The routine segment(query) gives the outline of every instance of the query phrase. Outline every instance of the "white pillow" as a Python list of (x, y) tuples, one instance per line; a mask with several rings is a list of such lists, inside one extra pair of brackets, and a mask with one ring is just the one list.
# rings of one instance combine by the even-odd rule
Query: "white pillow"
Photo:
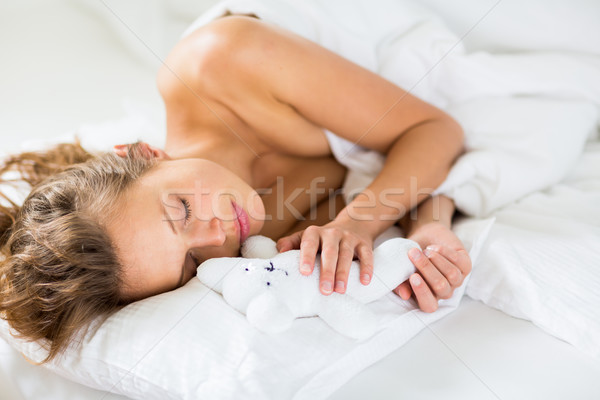
[[(373, 337), (361, 342), (350, 339), (334, 331), (319, 318), (296, 319), (288, 331), (275, 335), (262, 333), (251, 326), (244, 315), (231, 308), (220, 295), (207, 288), (196, 278), (177, 290), (133, 303), (112, 316), (93, 334), (85, 338), (80, 349), (73, 347), (67, 350), (64, 356), (46, 365), (50, 369), (67, 378), (91, 387), (124, 395), (136, 399), (175, 399), (188, 398), (201, 399), (284, 398), (311, 399), (326, 398), (355, 374), (400, 347), (427, 325), (453, 311), (459, 305), (469, 277), (450, 299), (440, 301), (440, 308), (434, 313), (422, 313), (413, 301), (407, 302), (392, 293), (368, 305), (379, 320), (379, 330)], [(471, 254), (475, 269), (477, 256), (491, 226), (492, 220), (465, 221), (454, 228)], [(5, 321), (0, 319), (0, 336), (31, 360), (41, 360), (45, 353), (38, 344), (15, 339)], [(399, 236), (399, 228), (393, 227), (377, 240)]]

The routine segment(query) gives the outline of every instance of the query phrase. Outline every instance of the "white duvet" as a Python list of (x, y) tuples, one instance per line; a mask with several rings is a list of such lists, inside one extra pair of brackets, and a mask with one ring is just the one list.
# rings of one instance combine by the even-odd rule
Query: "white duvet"
[[(473, 216), (495, 216), (496, 222), (487, 236), (490, 221), (470, 220), (456, 230), (475, 253), (482, 249), (468, 282), (434, 314), (424, 314), (392, 294), (372, 306), (381, 318), (381, 332), (366, 343), (351, 343), (315, 320), (301, 320), (285, 335), (271, 338), (255, 331), (217, 295), (193, 281), (180, 290), (138, 302), (109, 320), (95, 336), (86, 338), (82, 350), (69, 352), (66, 359), (49, 367), (58, 373), (90, 386), (138, 398), (324, 398), (358, 372), (390, 353), (420, 331), (425, 324), (440, 318), (457, 307), (463, 293), (517, 317), (529, 319), (547, 331), (598, 357), (600, 346), (600, 303), (596, 288), (600, 282), (600, 212), (600, 148), (595, 139), (600, 101), (600, 70), (598, 56), (552, 52), (499, 55), (466, 53), (457, 36), (444, 27), (438, 18), (411, 2), (381, 1), (376, 6), (364, 0), (348, 8), (344, 2), (285, 3), (265, 0), (228, 2), (232, 11), (251, 12), (302, 34), (383, 75), (422, 98), (447, 110), (465, 127), (470, 152), (459, 161), (439, 191), (452, 196), (461, 210)], [(105, 148), (123, 139), (123, 131), (140, 132), (150, 119), (137, 115), (116, 123), (82, 129), (83, 146)], [(364, 186), (376, 170), (372, 153), (337, 140), (339, 162), (350, 162), (355, 172), (346, 182), (347, 188)], [(33, 358), (40, 357), (36, 346), (12, 341), (3, 324), (0, 334)], [(226, 7), (220, 4), (204, 16), (205, 21), (219, 14)], [(140, 138), (159, 144), (160, 133)], [(344, 19), (334, 17), (341, 6), (345, 8)], [(373, 40), (381, 40), (381, 45), (373, 48)]]

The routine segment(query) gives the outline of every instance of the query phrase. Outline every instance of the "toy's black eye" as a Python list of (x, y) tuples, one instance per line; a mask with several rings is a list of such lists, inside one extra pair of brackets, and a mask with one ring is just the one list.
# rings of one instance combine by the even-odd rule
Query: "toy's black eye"
[(267, 282), (268, 287), (270, 284), (270, 282)]
[(249, 269), (247, 268), (245, 268), (245, 271), (249, 271)]

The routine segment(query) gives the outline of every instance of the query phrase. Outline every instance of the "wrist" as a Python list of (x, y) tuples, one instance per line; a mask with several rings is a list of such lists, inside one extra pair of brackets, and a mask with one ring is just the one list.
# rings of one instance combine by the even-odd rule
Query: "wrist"
[(373, 241), (378, 235), (376, 224), (374, 224), (372, 220), (356, 218), (349, 214), (345, 207), (336, 217), (331, 223), (333, 225), (340, 225), (359, 234), (365, 238)]
[(403, 226), (408, 237), (425, 225), (434, 224), (438, 224), (446, 228), (450, 229), (455, 209), (453, 200), (445, 196), (436, 196), (425, 201), (419, 206), (410, 212)]

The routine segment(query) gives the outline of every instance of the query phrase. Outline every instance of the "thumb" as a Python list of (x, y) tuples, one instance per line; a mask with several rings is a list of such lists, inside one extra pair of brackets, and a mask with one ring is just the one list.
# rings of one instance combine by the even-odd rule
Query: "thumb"
[(406, 280), (395, 288), (393, 291), (395, 293), (399, 296), (404, 300), (409, 300), (412, 294), (413, 293), (408, 280)]
[(303, 230), (281, 238), (276, 242), (276, 247), (279, 252), (283, 252), (294, 249), (299, 249), (301, 241)]

